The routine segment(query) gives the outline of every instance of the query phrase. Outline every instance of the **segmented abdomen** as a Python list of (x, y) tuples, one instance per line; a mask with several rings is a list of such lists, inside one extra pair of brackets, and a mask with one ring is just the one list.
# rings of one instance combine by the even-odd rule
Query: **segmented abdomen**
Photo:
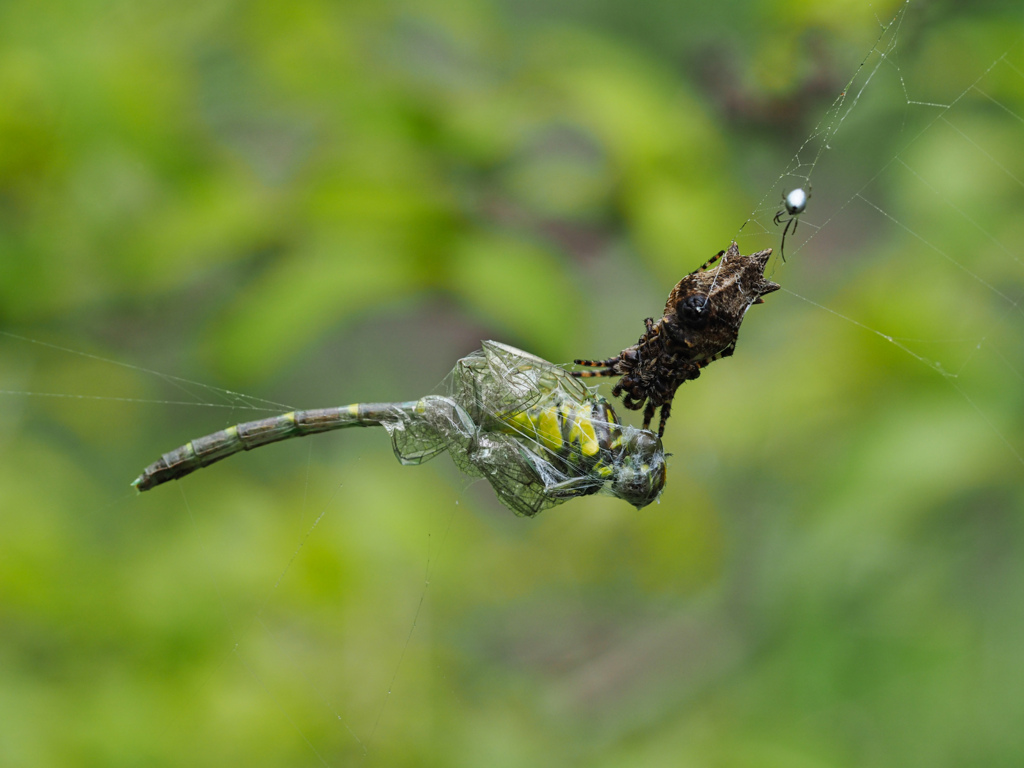
[(144, 470), (132, 485), (142, 492), (163, 483), (183, 476), (239, 452), (282, 440), (354, 426), (376, 426), (389, 417), (394, 418), (401, 413), (412, 414), (420, 401), (410, 401), (403, 403), (363, 403), (333, 408), (302, 410), (255, 421), (241, 423), (220, 431), (193, 440), (163, 456)]

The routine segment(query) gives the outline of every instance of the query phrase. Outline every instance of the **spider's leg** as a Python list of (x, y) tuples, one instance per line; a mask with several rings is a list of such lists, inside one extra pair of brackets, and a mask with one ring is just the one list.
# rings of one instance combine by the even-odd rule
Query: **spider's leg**
[(791, 225), (793, 225), (793, 230), (795, 233), (795, 223), (798, 219), (795, 216), (788, 219), (784, 228), (780, 247), (780, 254), (783, 262), (785, 263), (786, 261), (784, 253), (784, 247), (787, 234), (790, 230)]
[(604, 360), (586, 360), (578, 359), (574, 360), (574, 364), (589, 367), (600, 367), (604, 369), (600, 371), (569, 371), (570, 375), (580, 378), (613, 376), (620, 375), (615, 369), (614, 366), (621, 361), (621, 355)]
[(697, 269), (690, 273), (691, 275), (706, 270), (715, 264), (726, 252), (725, 250), (721, 250), (714, 256), (709, 259)]
[(662, 437), (664, 434), (666, 424), (671, 412), (672, 399), (671, 397), (663, 403), (661, 407), (660, 422), (657, 436)]
[(612, 394), (616, 397), (621, 396), (623, 405), (626, 409), (637, 410), (642, 408), (648, 399), (647, 394), (638, 394), (634, 391), (624, 391), (620, 381), (613, 390)]
[(644, 415), (643, 429), (648, 429), (656, 411), (656, 407), (653, 401), (648, 401), (647, 407), (645, 408)]
[(621, 360), (621, 354), (605, 360), (592, 360), (576, 359), (572, 362), (576, 365), (590, 367), (610, 367)]

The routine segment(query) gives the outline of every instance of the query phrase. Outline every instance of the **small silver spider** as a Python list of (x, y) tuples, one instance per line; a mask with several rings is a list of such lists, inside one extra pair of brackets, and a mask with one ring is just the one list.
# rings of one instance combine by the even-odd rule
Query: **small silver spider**
[[(807, 203), (811, 195), (802, 188), (795, 188), (783, 196), (783, 202), (784, 208), (776, 213), (773, 220), (776, 225), (785, 223), (780, 248), (780, 255), (785, 263), (784, 246), (786, 237), (791, 228), (795, 233), (799, 215), (805, 211)], [(784, 219), (787, 214), (789, 218)]]

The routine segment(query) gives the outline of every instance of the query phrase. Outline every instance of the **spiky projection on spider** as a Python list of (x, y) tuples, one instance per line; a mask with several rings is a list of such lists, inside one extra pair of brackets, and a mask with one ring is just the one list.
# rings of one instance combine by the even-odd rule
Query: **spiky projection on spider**
[(626, 408), (644, 411), (644, 430), (649, 427), (657, 409), (661, 409), (658, 436), (663, 435), (676, 391), (681, 384), (698, 377), (702, 369), (714, 361), (733, 354), (740, 326), (749, 307), (763, 302), (763, 296), (779, 289), (779, 285), (765, 278), (764, 271), (772, 251), (768, 249), (746, 256), (741, 255), (737, 243), (733, 241), (728, 249), (719, 253), (680, 281), (670, 293), (661, 319), (648, 318), (644, 321), (646, 330), (636, 344), (605, 360), (574, 360), (575, 364), (603, 369), (596, 371), (575, 371), (571, 374), (578, 377), (621, 377), (612, 390), (613, 397), (621, 397)]

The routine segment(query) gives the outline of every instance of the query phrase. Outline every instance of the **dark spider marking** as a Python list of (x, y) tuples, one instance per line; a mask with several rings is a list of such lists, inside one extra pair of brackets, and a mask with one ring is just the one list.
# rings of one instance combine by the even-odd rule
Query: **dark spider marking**
[(573, 371), (571, 375), (579, 377), (621, 377), (612, 390), (613, 396), (622, 398), (623, 406), (633, 410), (644, 409), (644, 428), (648, 429), (657, 409), (661, 409), (658, 435), (663, 435), (676, 391), (681, 384), (699, 376), (701, 370), (713, 361), (733, 354), (740, 326), (749, 307), (763, 302), (763, 296), (779, 289), (779, 285), (765, 278), (764, 271), (772, 251), (768, 249), (746, 256), (741, 255), (736, 242), (732, 242), (727, 251), (721, 251), (696, 270), (680, 280), (669, 295), (662, 318), (655, 322), (652, 317), (645, 320), (646, 330), (635, 345), (606, 360), (574, 360), (575, 364), (604, 369), (596, 371)]

